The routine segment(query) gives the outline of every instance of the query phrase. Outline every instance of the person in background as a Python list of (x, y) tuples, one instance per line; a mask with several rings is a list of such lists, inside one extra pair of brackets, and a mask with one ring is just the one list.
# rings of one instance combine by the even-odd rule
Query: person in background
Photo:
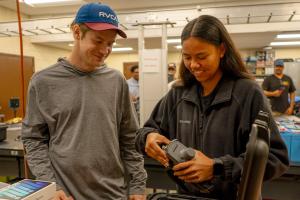
[(176, 67), (175, 63), (169, 63), (168, 66), (168, 90), (170, 90), (175, 82), (176, 82)]
[[(75, 19), (71, 26), (74, 40), (74, 46), (68, 58), (60, 58), (57, 63), (44, 70), (34, 74), (29, 84), (26, 114), (22, 129), (22, 139), (26, 150), (29, 167), (36, 178), (42, 180), (57, 182), (57, 190), (54, 200), (76, 199), (81, 200), (115, 199), (145, 200), (146, 173), (143, 166), (143, 157), (135, 149), (135, 133), (138, 128), (138, 124), (131, 102), (127, 83), (122, 74), (117, 70), (107, 67), (104, 61), (110, 54), (117, 34), (126, 39), (126, 34), (118, 28), (118, 20), (114, 11), (108, 5), (97, 3), (89, 3), (82, 6), (78, 11)], [(127, 172), (129, 180), (124, 178)]]
[(139, 91), (139, 69), (138, 65), (133, 65), (130, 69), (132, 76), (131, 78), (127, 80), (128, 86), (129, 86), (129, 90), (132, 102), (133, 102), (138, 118), (139, 121), (140, 110)]
[(132, 75), (132, 77), (127, 80), (127, 81), (129, 87), (129, 91), (131, 96), (132, 101), (135, 102), (138, 100), (139, 96), (139, 69), (138, 65), (135, 65), (130, 68), (130, 71)]
[(176, 67), (175, 63), (169, 63), (168, 66), (168, 83), (169, 83), (175, 80), (176, 68)]
[(294, 108), (295, 104), (295, 92), (296, 88), (295, 87), (292, 79), (288, 76), (283, 73), (284, 65), (284, 61), (280, 59), (276, 59), (274, 63), (274, 74), (264, 79), (262, 86), (265, 95), (270, 99), (271, 107), (274, 112), (284, 113), (285, 114), (292, 115), (293, 113)]
[(243, 168), (246, 147), (249, 137), (251, 127), (260, 111), (270, 113), (269, 127), (271, 132), (270, 137), (270, 149), (265, 171), (264, 180), (269, 180), (280, 176), (287, 170), (289, 163), (287, 149), (281, 137), (268, 105), (267, 100), (260, 87), (246, 69), (239, 53), (232, 41), (229, 34), (220, 20), (212, 16), (203, 15), (187, 23), (181, 34), (182, 48), (182, 58), (179, 70), (179, 78), (169, 92), (158, 102), (149, 118), (141, 129), (137, 131), (136, 147), (138, 151), (148, 155), (167, 167), (169, 166), (169, 160), (161, 146), (167, 144), (172, 140), (177, 139), (186, 146), (194, 149), (195, 157), (191, 160), (173, 166), (174, 176), (181, 180), (181, 184), (178, 184), (178, 192), (191, 195), (209, 197), (228, 200), (236, 199), (238, 186)]

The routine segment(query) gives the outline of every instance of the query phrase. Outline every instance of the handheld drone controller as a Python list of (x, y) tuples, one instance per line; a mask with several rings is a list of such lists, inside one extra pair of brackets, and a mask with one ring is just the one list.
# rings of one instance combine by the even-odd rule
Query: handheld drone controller
[(169, 144), (162, 147), (162, 149), (166, 152), (167, 156), (172, 162), (173, 166), (174, 165), (191, 160), (192, 159), (195, 157), (195, 151), (191, 148), (187, 147), (177, 140), (175, 139), (176, 140), (172, 140)]

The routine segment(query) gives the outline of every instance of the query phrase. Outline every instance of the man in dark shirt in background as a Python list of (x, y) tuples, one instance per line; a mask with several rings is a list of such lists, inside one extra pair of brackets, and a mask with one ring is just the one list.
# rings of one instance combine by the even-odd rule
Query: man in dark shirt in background
[(279, 60), (275, 60), (274, 65), (274, 74), (266, 78), (265, 79), (262, 85), (264, 92), (265, 95), (270, 99), (271, 107), (273, 111), (290, 115), (293, 114), (293, 111), (295, 103), (295, 91), (296, 89), (292, 80), (289, 76), (283, 74), (284, 64), (283, 60), (277, 59)]

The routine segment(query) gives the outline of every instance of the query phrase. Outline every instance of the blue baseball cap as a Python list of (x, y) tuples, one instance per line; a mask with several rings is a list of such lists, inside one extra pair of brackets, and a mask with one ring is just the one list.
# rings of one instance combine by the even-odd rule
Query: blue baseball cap
[(279, 66), (284, 67), (284, 61), (281, 59), (277, 59), (276, 61), (275, 59), (274, 66)]
[(75, 18), (75, 23), (82, 23), (84, 24), (91, 29), (97, 31), (107, 30), (112, 29), (116, 30), (119, 35), (124, 38), (127, 38), (127, 36), (118, 26), (119, 23), (118, 20), (116, 13), (107, 5), (99, 3), (89, 3), (84, 5), (79, 9)]

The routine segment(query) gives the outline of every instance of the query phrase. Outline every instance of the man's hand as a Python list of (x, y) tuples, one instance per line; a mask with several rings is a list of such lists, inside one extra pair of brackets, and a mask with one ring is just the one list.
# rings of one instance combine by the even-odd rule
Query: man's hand
[(195, 156), (192, 160), (178, 164), (173, 167), (174, 175), (178, 177), (180, 179), (186, 182), (194, 183), (198, 183), (209, 180), (213, 178), (213, 160), (206, 156), (200, 151), (194, 150), (196, 151), (196, 155)]
[(130, 195), (129, 198), (129, 200), (146, 200), (146, 195)]
[(148, 156), (153, 158), (159, 162), (166, 167), (169, 165), (169, 160), (166, 155), (166, 154), (161, 148), (159, 145), (162, 144), (169, 144), (170, 142), (170, 140), (158, 133), (152, 132), (147, 135), (146, 143), (145, 148), (145, 152), (146, 152)]
[(284, 90), (276, 90), (272, 92), (272, 96), (277, 97), (281, 96), (281, 95), (283, 91)]
[(56, 190), (55, 197), (51, 200), (75, 200), (71, 197), (67, 197), (67, 196), (63, 190), (58, 190), (57, 192)]
[(285, 112), (285, 114), (290, 115), (294, 114), (293, 113), (293, 106), (290, 106)]

